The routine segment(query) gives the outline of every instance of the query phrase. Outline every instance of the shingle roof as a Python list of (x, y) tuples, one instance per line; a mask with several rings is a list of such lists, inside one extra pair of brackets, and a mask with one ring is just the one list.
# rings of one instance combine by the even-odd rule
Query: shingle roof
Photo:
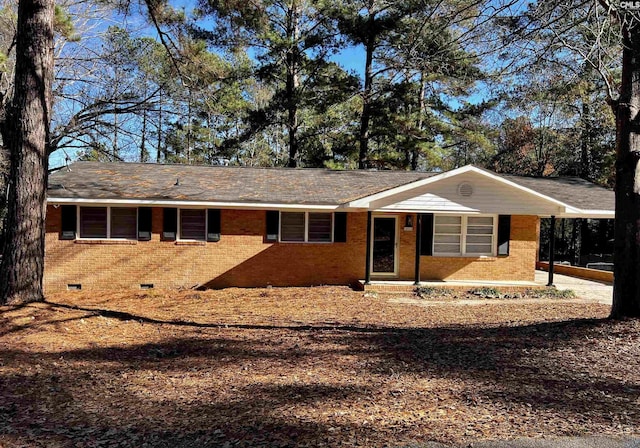
[[(48, 197), (70, 199), (128, 199), (182, 201), (319, 205), (338, 205), (440, 174), (402, 171), (343, 170), (201, 166), (186, 165), (126, 163), (76, 162), (69, 167), (55, 172), (49, 176)], [(581, 179), (572, 177), (552, 178), (538, 178), (499, 174), (503, 178), (574, 207), (584, 210), (600, 210), (613, 211), (615, 200), (614, 192)]]
[(70, 170), (64, 168), (51, 174), (49, 178), (48, 198), (132, 199), (220, 202), (337, 205), (437, 174), (402, 171), (366, 171), (344, 170), (231, 167), (157, 164), (81, 162), (70, 164)]
[(499, 174), (503, 178), (574, 207), (584, 210), (600, 210), (615, 211), (615, 194), (613, 190), (607, 189), (580, 178), (574, 177), (548, 177), (544, 178), (528, 177)]

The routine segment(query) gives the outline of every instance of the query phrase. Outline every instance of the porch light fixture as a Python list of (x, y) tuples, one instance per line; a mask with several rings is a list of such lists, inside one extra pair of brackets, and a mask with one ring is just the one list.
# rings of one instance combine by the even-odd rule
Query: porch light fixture
[(404, 230), (412, 230), (413, 228), (413, 215), (406, 215), (405, 222)]

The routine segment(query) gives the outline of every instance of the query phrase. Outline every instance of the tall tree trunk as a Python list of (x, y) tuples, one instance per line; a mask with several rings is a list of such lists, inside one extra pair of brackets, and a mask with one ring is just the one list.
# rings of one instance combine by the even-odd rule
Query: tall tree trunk
[[(371, 106), (373, 82), (373, 55), (375, 47), (375, 14), (369, 11), (368, 34), (365, 47), (366, 54), (365, 71), (365, 80), (362, 98), (363, 103), (359, 135), (359, 158), (358, 169), (367, 169), (369, 150), (368, 146), (369, 140), (369, 130), (372, 111)], [(370, 9), (374, 6), (372, 4)]]
[(192, 92), (190, 88), (188, 90), (188, 111), (187, 128), (187, 132), (186, 136), (187, 144), (186, 150), (187, 164), (191, 164), (191, 147), (192, 143), (191, 141), (192, 119)]
[(12, 304), (43, 300), (44, 247), (46, 206), (45, 201), (47, 179), (49, 130), (51, 107), (51, 90), (53, 71), (53, 30), (54, 2), (50, 0), (20, 0), (18, 10), (15, 85), (14, 95), (5, 126), (6, 144), (9, 149), (11, 160), (7, 226), (0, 270), (0, 301)]
[[(426, 84), (425, 79), (424, 72), (420, 72), (420, 83), (418, 121), (417, 126), (419, 134), (422, 136), (422, 132), (424, 124), (425, 102), (425, 98)], [(412, 152), (411, 165), (411, 170), (416, 171), (418, 166), (419, 151), (415, 145)]]
[(615, 318), (640, 316), (640, 144), (640, 29), (636, 26), (626, 31), (624, 38), (622, 69), (622, 79), (619, 99), (613, 106), (616, 117), (616, 188), (615, 211), (614, 284), (613, 302), (611, 317)]
[(583, 101), (582, 106), (582, 116), (581, 147), (580, 170), (579, 176), (584, 179), (590, 179), (590, 154), (589, 150), (591, 129), (589, 117), (590, 115), (588, 101)]
[(158, 131), (157, 140), (156, 159), (156, 163), (160, 163), (161, 159), (162, 151), (162, 140), (163, 106), (163, 102), (162, 89), (160, 89), (159, 94), (159, 109), (158, 126), (157, 133)]
[(147, 112), (145, 108), (143, 111), (143, 118), (141, 135), (140, 152), (140, 162), (143, 163), (147, 162), (148, 154), (146, 148), (146, 144), (147, 122)]
[(287, 123), (289, 154), (288, 167), (296, 167), (299, 155), (299, 148), (297, 136), (298, 100), (297, 96), (299, 84), (298, 71), (298, 65), (299, 59), (298, 50), (299, 26), (298, 22), (299, 18), (298, 4), (294, 0), (289, 8), (287, 20), (287, 37), (289, 42), (289, 46), (286, 57), (286, 85)]

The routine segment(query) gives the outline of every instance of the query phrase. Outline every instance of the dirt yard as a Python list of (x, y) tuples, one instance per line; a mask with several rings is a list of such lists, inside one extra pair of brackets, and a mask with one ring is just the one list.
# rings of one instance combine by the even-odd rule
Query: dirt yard
[(609, 322), (607, 306), (566, 301), (526, 304), (514, 301), (476, 306), (398, 304), (342, 287), (179, 292), (145, 291), (114, 294), (68, 293), (49, 297), (48, 303), (0, 309), (0, 446), (75, 447), (242, 447), (399, 446), (428, 441), (463, 442), (478, 439), (593, 434), (637, 434), (640, 423), (640, 321)]

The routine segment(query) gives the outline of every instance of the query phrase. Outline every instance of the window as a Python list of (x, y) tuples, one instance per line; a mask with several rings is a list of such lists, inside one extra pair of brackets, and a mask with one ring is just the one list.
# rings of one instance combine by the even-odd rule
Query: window
[(135, 207), (80, 207), (79, 214), (79, 220), (80, 238), (95, 239), (105, 239), (109, 238), (118, 239), (137, 239), (137, 227), (138, 209)]
[(107, 207), (80, 207), (80, 238), (108, 238), (107, 219), (108, 211)]
[(462, 216), (436, 216), (434, 224), (434, 254), (457, 254), (461, 253), (462, 230)]
[(305, 242), (305, 213), (295, 213), (283, 212), (281, 215), (281, 241), (292, 242)]
[(493, 227), (493, 217), (475, 217), (471, 216), (467, 218), (465, 252), (468, 254), (493, 254), (493, 235), (494, 231)]
[(206, 241), (206, 209), (180, 209), (179, 213), (180, 215), (180, 238), (184, 240), (191, 240)]
[(309, 223), (308, 228), (308, 242), (331, 242), (332, 216), (330, 213), (308, 213), (308, 219)]
[(444, 256), (449, 255), (490, 256), (494, 255), (494, 238), (495, 228), (493, 216), (463, 216), (441, 215), (434, 218), (434, 228), (433, 251), (434, 255)]
[(285, 242), (332, 242), (333, 220), (333, 213), (301, 212), (281, 212), (280, 219), (280, 241)]
[(137, 236), (137, 208), (129, 208), (111, 207), (111, 231), (110, 238), (116, 238), (135, 239)]

